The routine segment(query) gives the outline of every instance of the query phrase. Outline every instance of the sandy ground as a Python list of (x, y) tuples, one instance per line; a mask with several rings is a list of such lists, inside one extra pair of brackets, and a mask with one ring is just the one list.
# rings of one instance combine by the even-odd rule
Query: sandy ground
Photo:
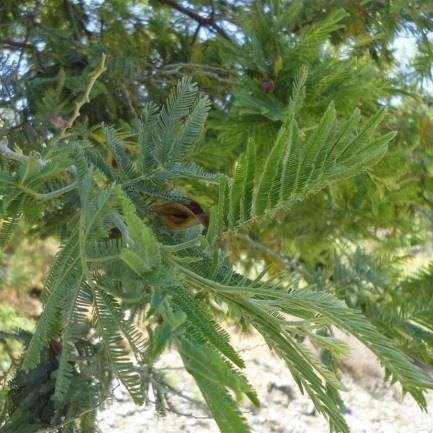
[[(352, 356), (345, 361), (349, 372), (343, 376), (343, 381), (350, 390), (342, 395), (347, 409), (345, 417), (353, 433), (433, 433), (433, 392), (428, 395), (430, 413), (422, 412), (409, 396), (403, 398), (398, 386), (390, 386), (383, 383), (380, 367), (370, 353), (354, 341), (349, 341), (354, 348)], [(281, 360), (274, 358), (258, 339), (241, 337), (236, 343), (236, 347), (241, 349), (247, 365), (246, 374), (258, 393), (262, 404), (260, 409), (254, 409), (247, 401), (243, 405), (242, 410), (251, 427), (253, 433), (320, 433), (329, 432), (328, 424), (321, 416), (315, 413), (314, 408), (309, 399), (301, 394)], [(118, 387), (115, 391), (115, 398), (111, 406), (99, 412), (100, 428), (102, 433), (181, 433), (219, 433), (216, 425), (200, 405), (179, 396), (170, 396), (173, 410), (163, 417), (156, 416), (154, 404), (143, 407), (136, 407), (122, 388)], [(200, 396), (189, 375), (179, 368), (181, 363), (176, 353), (168, 352), (161, 359), (159, 367), (164, 368), (169, 382), (183, 394), (195, 400), (200, 400)]]

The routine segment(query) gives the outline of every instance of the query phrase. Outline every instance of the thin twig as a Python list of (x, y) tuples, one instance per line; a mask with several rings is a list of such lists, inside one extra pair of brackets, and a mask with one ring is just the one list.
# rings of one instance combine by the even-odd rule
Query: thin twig
[(126, 85), (124, 84), (123, 83), (121, 87), (125, 96), (130, 110), (132, 115), (134, 116), (134, 119), (138, 119), (137, 111), (133, 104), (131, 96)]
[(21, 340), (26, 340), (26, 337), (21, 335), (11, 333), (7, 332), (0, 331), (0, 340), (10, 339)]
[(180, 62), (182, 63), (173, 63), (169, 64), (163, 68), (165, 70), (181, 68), (186, 68), (201, 69), (206, 70), (213, 71), (216, 73), (220, 72), (228, 75), (232, 75), (233, 71), (227, 69), (222, 67), (217, 66), (209, 65), (194, 63), (184, 63)]
[(208, 415), (206, 416), (199, 416), (195, 415), (192, 413), (188, 413), (182, 412), (176, 409), (174, 405), (167, 396), (165, 396), (165, 400), (170, 411), (171, 412), (178, 416), (180, 416), (199, 420), (210, 419), (212, 419), (212, 417)]
[(104, 73), (106, 69), (105, 65), (106, 61), (106, 55), (102, 54), (101, 62), (99, 66), (90, 76), (90, 80), (85, 92), (81, 99), (76, 102), (74, 111), (71, 117), (67, 122), (65, 126), (61, 129), (57, 137), (53, 140), (54, 144), (60, 141), (65, 137), (67, 129), (68, 130), (72, 127), (76, 120), (80, 115), (80, 111), (83, 106), (90, 101), (90, 94), (98, 78)]
[(36, 23), (35, 27), (36, 27), (42, 31), (58, 39), (61, 39), (76, 48), (82, 48), (82, 45), (78, 42), (63, 34), (54, 30), (48, 26), (46, 26), (41, 23)]
[(290, 270), (294, 270), (298, 272), (302, 275), (306, 276), (310, 278), (312, 277), (312, 275), (293, 261), (291, 261), (259, 242), (252, 239), (247, 235), (236, 233), (235, 236), (237, 239), (247, 242), (251, 246), (256, 249), (273, 258), (283, 265), (284, 267), (288, 267)]
[(216, 22), (214, 12), (208, 17), (204, 17), (192, 10), (186, 7), (174, 0), (159, 0), (159, 2), (169, 6), (192, 19), (202, 26), (207, 27), (215, 31), (227, 40), (231, 40), (229, 36), (223, 28)]
[(68, 0), (63, 0), (63, 6), (67, 16), (67, 20), (70, 21), (73, 33), (73, 37), (75, 41), (79, 41), (80, 39), (80, 34), (78, 29), (75, 15), (74, 10), (72, 6)]
[[(158, 67), (149, 62), (144, 61), (145, 66), (151, 70), (151, 75), (147, 76), (148, 81), (152, 83), (152, 85), (157, 86), (157, 84), (152, 82), (152, 78), (159, 75), (168, 76), (181, 74), (186, 69), (191, 74), (199, 76), (206, 76), (214, 80), (222, 83), (233, 84), (234, 80), (231, 78), (234, 74), (233, 72), (225, 68), (211, 65), (206, 65), (194, 63), (175, 63), (169, 64), (163, 67)], [(227, 78), (223, 76), (227, 76)]]
[(34, 198), (38, 199), (39, 200), (50, 200), (58, 197), (77, 188), (78, 186), (78, 181), (75, 181), (63, 187), (56, 190), (51, 191), (47, 193), (35, 193), (33, 194)]
[[(40, 0), (36, 0), (35, 2), (35, 6), (33, 10), (30, 15), (30, 23), (27, 27), (26, 29), (26, 33), (24, 41), (24, 44), (28, 44), (28, 43), (31, 33), (37, 22), (37, 19), (39, 15), (41, 6), (41, 2)], [(24, 46), (23, 49), (20, 51), (19, 58), (16, 64), (16, 71), (19, 71), (24, 55)], [(35, 50), (37, 63), (38, 62), (39, 64), (39, 57), (38, 52), (39, 51)]]
[(264, 347), (268, 347), (268, 345), (264, 343), (260, 344), (257, 344), (253, 346), (251, 346), (241, 349), (238, 350), (239, 353), (241, 353), (255, 350), (256, 349)]
[(152, 386), (154, 386), (164, 393), (169, 393), (174, 395), (182, 399), (187, 401), (200, 409), (206, 413), (209, 413), (207, 407), (200, 401), (190, 397), (179, 391), (177, 389), (166, 383), (160, 383), (154, 379), (150, 377), (150, 381), (152, 384)]
[(16, 49), (20, 50), (25, 49), (29, 49), (34, 50), (35, 48), (33, 45), (26, 42), (17, 41), (13, 40), (5, 39), (0, 39), (0, 45), (5, 45), (10, 49)]
[(286, 266), (290, 266), (292, 265), (289, 260), (267, 247), (261, 243), (257, 241), (254, 240), (247, 235), (237, 233), (236, 232), (235, 237), (243, 241), (244, 241), (254, 248), (270, 256), (275, 259), (283, 265)]
[(199, 32), (201, 28), (201, 24), (198, 24), (195, 31), (194, 32), (192, 39), (192, 45), (194, 45), (198, 36)]
[[(207, 77), (215, 81), (226, 84), (230, 84), (234, 82), (230, 79), (226, 79), (221, 77), (216, 74), (204, 71), (201, 71), (194, 74), (194, 73), (191, 75), (202, 76)], [(180, 74), (180, 70), (173, 70), (175, 69), (167, 71), (162, 70), (158, 73), (161, 75), (165, 75), (167, 76), (172, 75), (176, 75)]]

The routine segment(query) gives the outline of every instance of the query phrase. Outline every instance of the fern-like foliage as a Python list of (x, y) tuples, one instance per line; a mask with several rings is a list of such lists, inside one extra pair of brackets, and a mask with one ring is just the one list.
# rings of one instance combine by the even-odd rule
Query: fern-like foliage
[(307, 72), (304, 68), (298, 76), (288, 110), (287, 118), (282, 126), (263, 166), (256, 166), (256, 151), (254, 142), (249, 141), (246, 152), (237, 161), (233, 179), (229, 184), (225, 179), (221, 179), (219, 204), (214, 213), (217, 225), (224, 221), (227, 228), (237, 230), (256, 222), (271, 218), (281, 209), (287, 210), (298, 201), (324, 188), (331, 182), (357, 175), (378, 161), (386, 151), (388, 142), (394, 137), (395, 133), (391, 132), (375, 139), (372, 137), (384, 114), (381, 110), (359, 127), (361, 117), (359, 111), (355, 110), (351, 117), (341, 125), (337, 125), (334, 105), (331, 103), (313, 132), (306, 139), (297, 126), (296, 113), (300, 110), (305, 91)]
[[(393, 380), (398, 382), (424, 407), (424, 391), (432, 386), (428, 378), (393, 343), (391, 339), (379, 332), (368, 316), (334, 296), (327, 288), (317, 291), (291, 285), (293, 280), (274, 282), (260, 278), (252, 280), (235, 272), (227, 259), (227, 248), (221, 235), (226, 230), (238, 231), (256, 221), (272, 217), (332, 182), (356, 175), (376, 162), (385, 151), (393, 133), (374, 139), (373, 134), (384, 113), (379, 113), (359, 126), (360, 113), (356, 112), (345, 122), (337, 124), (332, 104), (306, 139), (297, 126), (296, 117), (302, 104), (306, 74), (303, 69), (295, 86), (285, 122), (262, 168), (257, 165), (255, 144), (251, 140), (237, 162), (233, 179), (207, 172), (195, 164), (190, 157), (203, 130), (208, 104), (189, 79), (183, 79), (172, 92), (163, 108), (148, 104), (142, 120), (120, 131), (104, 126), (96, 144), (90, 140), (60, 140), (60, 150), (44, 150), (41, 155), (18, 155), (0, 177), (1, 193), (5, 196), (4, 215), (7, 219), (4, 231), (8, 233), (16, 215), (31, 218), (35, 208), (42, 209), (40, 219), (57, 214), (59, 206), (67, 210), (67, 224), (62, 244), (46, 280), (43, 296), (44, 309), (27, 349), (17, 378), (29, 382), (48, 363), (55, 374), (50, 377), (49, 397), (54, 412), (66, 417), (79, 417), (79, 413), (70, 411), (70, 395), (75, 393), (79, 372), (90, 371), (89, 393), (95, 402), (101, 401), (101, 387), (111, 380), (109, 369), (120, 380), (137, 404), (145, 402), (147, 393), (158, 377), (154, 365), (163, 351), (170, 346), (177, 349), (187, 370), (193, 377), (222, 433), (246, 433), (250, 430), (237, 405), (243, 395), (259, 407), (258, 397), (242, 372), (245, 364), (215, 317), (219, 305), (241, 317), (244, 323), (258, 331), (274, 353), (282, 358), (302, 391), (306, 392), (334, 430), (347, 433), (339, 394), (344, 388), (333, 371), (301, 342), (307, 337), (337, 357), (347, 352), (347, 348), (324, 331), (335, 326), (355, 336), (375, 353)], [(159, 219), (156, 212), (168, 201), (174, 210), (189, 206), (188, 213), (174, 214), (176, 218), (204, 211), (178, 189), (187, 180), (200, 183), (209, 203), (213, 200), (217, 179), (219, 184), (219, 196), (212, 210), (208, 237), (202, 236), (204, 222), (197, 217), (197, 226), (174, 232)], [(431, 325), (427, 311), (413, 313), (419, 323)], [(58, 350), (47, 358), (47, 349), (55, 344)], [(52, 417), (45, 423), (58, 427), (58, 418)], [(288, 320), (289, 315), (298, 318), (296, 322)], [(107, 163), (108, 154), (115, 163)]]

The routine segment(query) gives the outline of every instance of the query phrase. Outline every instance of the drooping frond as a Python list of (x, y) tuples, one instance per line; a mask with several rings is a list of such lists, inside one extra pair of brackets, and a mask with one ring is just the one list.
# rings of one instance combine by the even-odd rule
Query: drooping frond
[(187, 334), (194, 335), (194, 339), (201, 344), (209, 343), (214, 347), (232, 362), (240, 368), (245, 368), (244, 362), (229, 342), (229, 338), (228, 333), (218, 326), (206, 313), (203, 306), (189, 294), (187, 290), (182, 287), (177, 287), (170, 296), (171, 301), (176, 307), (181, 309), (186, 314), (187, 320)]
[(407, 356), (403, 355), (393, 344), (388, 338), (379, 333), (375, 327), (362, 315), (356, 311), (347, 307), (343, 302), (339, 301), (329, 293), (319, 293), (299, 290), (288, 294), (287, 302), (290, 306), (284, 306), (283, 309), (288, 312), (302, 311), (307, 312), (310, 308), (310, 314), (314, 314), (318, 313), (342, 329), (350, 333), (356, 337), (374, 352), (394, 381), (399, 381), (402, 385), (403, 389), (411, 394), (421, 407), (425, 407), (426, 403), (420, 387), (424, 386), (433, 387), (428, 378), (422, 370), (415, 367)]
[(108, 295), (98, 290), (93, 290), (94, 306), (98, 329), (105, 345), (107, 348), (107, 355), (117, 375), (127, 389), (134, 401), (139, 404), (143, 403), (144, 399), (142, 385), (142, 380), (139, 373), (136, 370), (130, 358), (128, 349), (124, 342), (124, 335), (121, 328), (127, 329), (127, 325), (113, 319), (112, 312), (114, 307), (112, 298)]
[[(347, 430), (334, 401), (329, 400), (317, 373), (324, 379), (328, 386), (338, 389), (338, 383), (330, 379), (329, 373), (303, 349), (291, 341), (293, 337), (283, 329), (285, 319), (277, 314), (282, 312), (310, 322), (316, 322), (322, 326), (333, 325), (355, 336), (375, 353), (393, 380), (401, 383), (404, 391), (410, 393), (421, 407), (425, 407), (425, 399), (422, 390), (433, 386), (423, 371), (412, 364), (409, 358), (403, 354), (361, 314), (357, 311), (348, 307), (330, 293), (322, 292), (314, 292), (303, 289), (288, 291), (275, 287), (248, 285), (236, 285), (224, 284), (204, 278), (182, 265), (178, 265), (180, 270), (185, 274), (187, 280), (193, 287), (210, 288), (218, 296), (241, 309), (243, 313), (259, 331), (276, 351), (288, 364), (294, 377), (299, 383), (301, 388), (305, 388), (315, 403), (343, 432)], [(309, 374), (306, 369), (308, 365), (311, 370)]]
[(62, 350), (59, 363), (59, 367), (57, 372), (54, 396), (58, 401), (62, 401), (67, 394), (74, 371), (73, 357), (77, 354), (76, 344), (83, 335), (84, 328), (88, 322), (90, 316), (92, 301), (91, 289), (86, 283), (82, 283), (72, 290), (68, 291), (65, 301), (67, 306), (62, 318), (62, 324), (65, 329), (62, 341)]
[(226, 388), (229, 386), (237, 392), (243, 391), (248, 392), (248, 387), (243, 388), (245, 384), (239, 383), (241, 376), (230, 371), (226, 365), (211, 351), (200, 348), (193, 344), (189, 343), (187, 339), (182, 339), (179, 348), (185, 367), (190, 371), (199, 387), (214, 418), (221, 432), (224, 433), (236, 432), (243, 433), (249, 433), (250, 430), (240, 412)]
[(59, 335), (61, 319), (60, 314), (69, 293), (79, 289), (83, 276), (80, 260), (77, 238), (73, 237), (69, 241), (61, 250), (58, 254), (50, 273), (47, 279), (44, 291), (45, 307), (38, 322), (36, 329), (26, 352), (22, 367), (25, 371), (37, 366), (40, 361), (40, 354), (42, 350), (48, 343), (52, 337)]
[[(272, 300), (265, 296), (252, 297), (255, 289), (233, 285), (225, 285), (208, 280), (182, 267), (182, 271), (186, 273), (188, 283), (195, 287), (208, 288), (212, 286), (219, 297), (230, 305), (235, 306), (241, 311), (244, 318), (259, 331), (269, 346), (280, 356), (285, 360), (294, 378), (302, 390), (306, 391), (310, 395), (319, 411), (328, 417), (332, 423), (339, 427), (339, 431), (347, 431), (347, 427), (334, 401), (326, 395), (326, 385), (341, 388), (341, 384), (335, 379), (329, 371), (304, 348), (296, 342), (290, 332), (285, 330), (285, 319), (277, 313), (281, 309), (272, 307)], [(298, 317), (307, 318), (298, 312)]]

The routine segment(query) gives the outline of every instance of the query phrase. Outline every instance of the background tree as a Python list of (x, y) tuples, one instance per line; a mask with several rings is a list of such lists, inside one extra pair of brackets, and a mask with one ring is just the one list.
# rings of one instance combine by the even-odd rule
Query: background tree
[[(3, 431), (32, 431), (52, 425), (71, 432), (94, 430), (94, 409), (109, 395), (111, 375), (119, 377), (137, 403), (141, 403), (151, 387), (162, 405), (163, 396), (149, 384), (164, 380), (152, 365), (170, 343), (178, 349), (222, 432), (248, 431), (232, 397), (245, 394), (257, 405), (256, 395), (240, 372), (243, 363), (215, 321), (235, 319), (244, 328), (257, 328), (273, 351), (285, 360), (294, 378), (337, 431), (347, 431), (338, 395), (338, 359), (347, 349), (332, 337), (333, 325), (353, 334), (376, 353), (392, 380), (396, 380), (423, 406), (423, 393), (432, 383), (415, 364), (432, 367), (432, 265), (407, 278), (403, 264), (417, 251), (431, 251), (431, 79), (433, 7), (430, 1), (240, 1), (180, 2), (164, 0), (150, 2), (45, 0), (16, 2), (5, 0), (0, 6), (2, 144), (1, 148), (2, 245), (15, 233), (13, 240), (55, 236), (62, 246), (48, 274), (42, 296), (44, 311), (33, 334), (4, 334), (1, 339), (21, 339), (26, 347), (24, 359), (5, 398)], [(407, 35), (414, 44), (414, 56), (403, 66), (397, 57), (395, 42)], [(301, 342), (308, 337), (322, 352), (321, 361), (309, 353)]]

